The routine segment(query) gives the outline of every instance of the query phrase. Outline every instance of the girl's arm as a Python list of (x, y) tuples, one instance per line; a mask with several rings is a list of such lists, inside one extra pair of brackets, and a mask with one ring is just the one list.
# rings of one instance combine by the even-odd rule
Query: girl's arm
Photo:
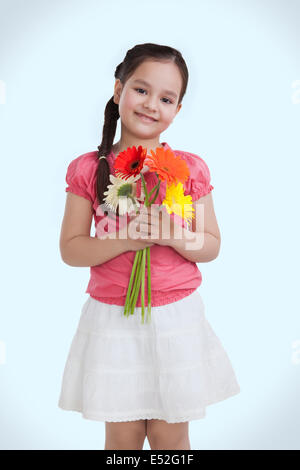
[(70, 266), (79, 267), (87, 267), (99, 265), (127, 251), (128, 251), (126, 240), (112, 239), (107, 238), (102, 240), (97, 238), (86, 235), (80, 235), (68, 240), (66, 244), (61, 245), (61, 255), (64, 262)]
[(116, 232), (116, 238), (106, 238), (102, 239), (90, 236), (90, 231), (93, 218), (93, 211), (91, 202), (83, 197), (68, 191), (66, 202), (65, 212), (62, 224), (60, 239), (60, 250), (63, 261), (70, 266), (81, 267), (86, 267), (99, 265), (127, 251), (136, 251), (153, 245), (153, 242), (145, 240), (139, 238), (135, 239), (130, 238), (127, 231), (129, 224), (124, 226), (122, 229)]
[[(183, 233), (183, 237), (179, 239), (173, 239), (171, 246), (180, 254), (185, 258), (190, 261), (197, 263), (204, 262), (208, 262), (214, 260), (218, 255), (220, 248), (220, 240), (210, 233), (205, 232), (201, 233), (197, 232), (193, 233), (186, 229), (182, 228)], [(191, 232), (193, 236), (191, 238)]]
[(212, 196), (210, 192), (193, 203), (195, 217), (192, 221), (192, 231), (182, 228), (182, 238), (172, 238), (171, 245), (175, 250), (188, 260), (196, 263), (201, 262), (208, 262), (213, 260), (219, 255), (221, 241), (221, 237), (214, 209)]

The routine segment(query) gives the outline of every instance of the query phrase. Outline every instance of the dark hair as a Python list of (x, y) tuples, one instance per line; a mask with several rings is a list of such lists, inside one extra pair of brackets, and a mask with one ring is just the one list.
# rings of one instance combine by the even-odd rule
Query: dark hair
[[(173, 48), (168, 46), (150, 43), (143, 44), (139, 44), (128, 50), (124, 59), (116, 68), (114, 76), (121, 81), (123, 86), (131, 76), (139, 65), (146, 60), (151, 59), (158, 61), (168, 61), (173, 62), (178, 66), (182, 79), (182, 86), (178, 102), (179, 106), (185, 94), (188, 82), (188, 70), (185, 62), (180, 52)], [(102, 141), (98, 148), (98, 158), (101, 156), (108, 156), (111, 151), (116, 131), (117, 121), (120, 117), (119, 112), (119, 105), (113, 102), (113, 95), (106, 105), (104, 113), (104, 122), (102, 134)], [(101, 158), (98, 164), (96, 182), (96, 192), (99, 204), (103, 204), (103, 197), (107, 187), (110, 183), (109, 174), (110, 176), (110, 169), (107, 159)]]

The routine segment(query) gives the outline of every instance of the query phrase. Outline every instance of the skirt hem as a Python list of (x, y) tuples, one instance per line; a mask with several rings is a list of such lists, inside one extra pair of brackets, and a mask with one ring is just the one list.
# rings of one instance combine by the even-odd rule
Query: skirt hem
[(208, 406), (225, 400), (240, 393), (240, 388), (238, 385), (237, 388), (230, 390), (226, 395), (207, 401), (203, 407), (193, 410), (188, 411), (179, 417), (169, 417), (155, 410), (142, 410), (133, 414), (120, 414), (116, 416), (109, 414), (92, 414), (84, 412), (80, 406), (69, 406), (65, 405), (61, 402), (59, 402), (58, 407), (63, 410), (68, 411), (73, 411), (81, 413), (84, 419), (100, 421), (115, 422), (134, 421), (144, 419), (155, 419), (164, 420), (169, 423), (176, 423), (190, 421), (205, 418), (206, 414), (206, 407)]
[(187, 415), (182, 417), (174, 418), (169, 418), (155, 411), (151, 412), (142, 412), (138, 414), (135, 414), (123, 416), (116, 416), (116, 417), (109, 415), (93, 415), (88, 413), (84, 413), (80, 408), (72, 407), (70, 408), (59, 405), (59, 408), (66, 411), (73, 411), (78, 412), (82, 414), (82, 418), (90, 420), (102, 421), (111, 422), (123, 422), (140, 420), (145, 419), (155, 419), (164, 420), (169, 423), (176, 423), (205, 418), (206, 413), (205, 409), (201, 411), (197, 414)]

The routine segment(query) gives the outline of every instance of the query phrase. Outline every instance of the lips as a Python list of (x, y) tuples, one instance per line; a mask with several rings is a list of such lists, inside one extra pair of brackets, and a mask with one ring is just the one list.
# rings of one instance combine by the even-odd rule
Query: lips
[(156, 122), (157, 120), (153, 118), (142, 113), (136, 113), (139, 117), (148, 119), (149, 121)]

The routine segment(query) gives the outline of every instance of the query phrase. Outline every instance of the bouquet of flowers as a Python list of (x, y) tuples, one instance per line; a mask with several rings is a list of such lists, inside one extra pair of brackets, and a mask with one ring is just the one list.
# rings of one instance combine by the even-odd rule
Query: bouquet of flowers
[[(141, 194), (144, 199), (144, 205), (148, 207), (155, 202), (159, 192), (161, 182), (166, 180), (166, 193), (160, 208), (164, 207), (169, 214), (177, 214), (190, 224), (193, 215), (192, 199), (190, 195), (184, 196), (183, 184), (189, 176), (189, 169), (185, 161), (173, 153), (171, 149), (166, 149), (157, 147), (155, 152), (151, 149), (151, 155), (147, 155), (147, 148), (133, 146), (118, 154), (114, 163), (115, 172), (117, 177), (110, 175), (111, 184), (105, 193), (105, 202), (115, 213), (119, 205), (119, 216), (134, 211), (138, 213), (140, 204), (136, 196), (136, 183), (141, 178)], [(147, 258), (147, 277), (148, 297), (147, 322), (151, 321), (151, 273), (150, 246), (136, 252), (128, 287), (124, 311), (125, 316), (133, 315), (139, 292), (141, 287), (142, 324), (144, 323), (145, 305), (145, 282), (146, 260)], [(157, 177), (157, 183), (149, 193), (146, 184), (144, 175), (147, 171), (155, 172)]]

